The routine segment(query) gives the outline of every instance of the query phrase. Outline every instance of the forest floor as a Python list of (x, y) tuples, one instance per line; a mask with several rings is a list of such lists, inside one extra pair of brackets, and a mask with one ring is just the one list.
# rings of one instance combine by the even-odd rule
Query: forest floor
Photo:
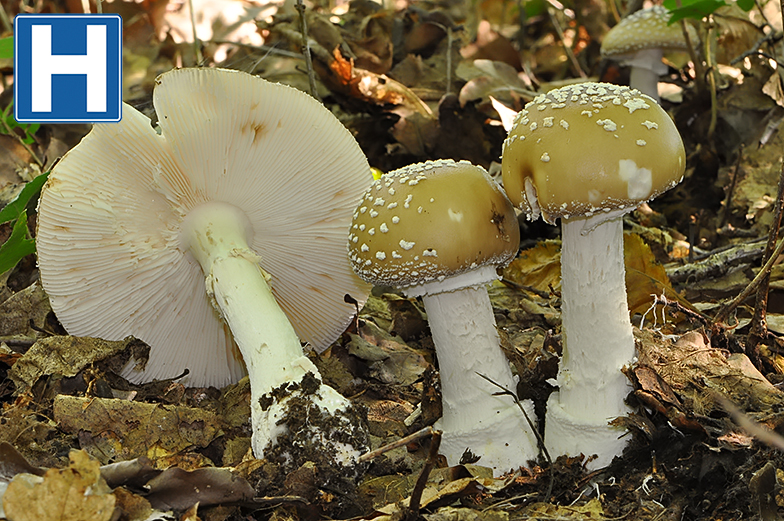
[[(2, 277), (0, 291), (0, 482), (4, 491), (11, 479), (29, 484), (5, 494), (3, 505), (14, 521), (179, 519), (183, 520), (414, 519), (440, 520), (575, 519), (640, 520), (778, 520), (784, 512), (784, 425), (784, 264), (773, 263), (767, 282), (743, 296), (762, 266), (779, 199), (784, 139), (777, 129), (784, 119), (780, 7), (772, 1), (745, 13), (734, 5), (721, 7), (701, 24), (698, 34), (713, 52), (699, 60), (704, 77), (695, 82), (694, 64), (686, 55), (672, 56), (661, 85), (662, 103), (682, 133), (687, 159), (686, 177), (679, 186), (625, 217), (628, 300), (638, 346), (637, 363), (627, 371), (634, 390), (627, 399), (634, 412), (618, 421), (629, 430), (627, 450), (608, 467), (589, 472), (585, 458), (541, 459), (514, 473), (498, 477), (480, 464), (426, 466), (438, 406), (436, 360), (422, 304), (388, 288), (376, 288), (354, 324), (325, 352), (311, 355), (327, 383), (366, 408), (373, 449), (414, 434), (407, 443), (379, 454), (356, 484), (308, 464), (282, 477), (273, 464), (250, 457), (249, 390), (247, 379), (224, 388), (188, 388), (174, 380), (135, 386), (115, 374), (131, 351), (146, 347), (133, 338), (115, 342), (69, 336), (58, 322), (38, 281), (35, 255), (28, 255)], [(306, 12), (318, 98), (352, 131), (372, 166), (383, 172), (428, 159), (468, 160), (497, 174), (505, 132), (499, 110), (518, 111), (539, 92), (578, 81), (606, 81), (628, 85), (628, 70), (601, 59), (598, 47), (617, 14), (600, 0), (506, 2), (502, 0), (379, 3), (357, 0), (335, 5), (309, 4)], [(104, 2), (103, 11), (121, 13), (124, 21), (124, 101), (153, 118), (152, 91), (157, 75), (173, 68), (199, 65), (238, 69), (309, 92), (308, 70), (300, 52), (301, 36), (297, 9), (291, 4), (209, 0), (194, 1), (199, 44), (194, 46), (187, 2), (141, 0)], [(521, 218), (522, 250), (489, 291), (504, 349), (521, 377), (520, 396), (533, 399), (539, 416), (553, 387), (560, 350), (560, 244), (558, 227)], [(0, 205), (11, 202), (24, 184), (47, 170), (89, 131), (88, 125), (44, 125), (0, 131)], [(35, 12), (82, 12), (82, 1), (42, 0)], [(13, 75), (13, 62), (0, 60), (6, 87)], [(13, 221), (0, 225), (0, 244), (12, 234)], [(0, 108), (11, 104), (13, 88), (0, 91)], [(28, 204), (30, 233), (35, 231), (35, 201)], [(6, 14), (12, 19), (23, 2), (9, 2)], [(417, 509), (407, 503), (413, 492), (422, 496)]]

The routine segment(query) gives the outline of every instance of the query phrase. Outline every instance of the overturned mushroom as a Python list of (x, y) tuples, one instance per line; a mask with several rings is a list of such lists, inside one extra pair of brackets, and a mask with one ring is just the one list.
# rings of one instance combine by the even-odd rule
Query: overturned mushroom
[(240, 379), (246, 365), (250, 378), (254, 452), (259, 458), (287, 427), (279, 424), (292, 398), (305, 400), (339, 419), (329, 429), (289, 434), (320, 439), (338, 464), (349, 464), (364, 447), (343, 443), (346, 432), (365, 436), (347, 399), (320, 382), (318, 370), (302, 351), (300, 338), (321, 349), (329, 345), (351, 320), (354, 308), (343, 301), (346, 293), (362, 303), (370, 288), (353, 274), (345, 258), (345, 236), (355, 204), (372, 180), (367, 161), (351, 135), (329, 111), (304, 93), (236, 71), (209, 69), (181, 69), (159, 76), (153, 99), (160, 126), (158, 134), (147, 117), (126, 104), (121, 123), (98, 125), (55, 166), (40, 199), (37, 238), (41, 279), (56, 314), (70, 334), (117, 340), (132, 334), (151, 345), (149, 361), (141, 371), (129, 364), (123, 375), (136, 382), (175, 377), (188, 368), (187, 384), (221, 386)]

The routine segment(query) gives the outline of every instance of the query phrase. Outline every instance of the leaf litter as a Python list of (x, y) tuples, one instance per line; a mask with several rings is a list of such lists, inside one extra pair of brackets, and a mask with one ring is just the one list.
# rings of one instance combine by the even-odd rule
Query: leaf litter
[[(147, 346), (133, 339), (116, 342), (65, 336), (38, 285), (34, 257), (22, 250), (15, 268), (3, 274), (0, 292), (0, 404), (0, 462), (4, 515), (10, 519), (382, 519), (475, 520), (546, 519), (778, 519), (784, 512), (784, 460), (774, 434), (781, 432), (784, 371), (784, 272), (778, 263), (771, 269), (766, 335), (756, 368), (743, 349), (753, 314), (753, 296), (734, 309), (728, 323), (714, 324), (710, 317), (747, 286), (759, 270), (781, 175), (782, 79), (773, 55), (780, 50), (781, 15), (774, 2), (748, 12), (714, 1), (711, 28), (701, 38), (716, 38), (710, 58), (716, 65), (712, 88), (695, 76), (695, 64), (670, 62), (666, 105), (681, 130), (689, 157), (686, 181), (670, 193), (626, 218), (625, 250), (629, 304), (637, 330), (638, 361), (627, 373), (635, 389), (628, 399), (637, 412), (615, 421), (628, 427), (632, 440), (623, 456), (602, 472), (586, 472), (583, 457), (540, 460), (513, 474), (494, 478), (478, 461), (445, 467), (441, 460), (424, 476), (431, 440), (425, 429), (440, 415), (437, 363), (421, 305), (388, 288), (376, 288), (357, 320), (328, 351), (312, 356), (327, 382), (366, 410), (374, 450), (413, 434), (425, 432), (371, 460), (358, 481), (336, 474), (314, 459), (292, 470), (250, 455), (249, 388), (246, 380), (222, 389), (188, 389), (174, 380), (135, 386), (115, 374), (131, 357), (143, 362)], [(429, 158), (468, 159), (493, 171), (499, 162), (505, 109), (518, 110), (539, 91), (582, 78), (626, 81), (628, 71), (599, 62), (598, 46), (620, 6), (584, 0), (567, 5), (529, 0), (518, 5), (497, 0), (430, 5), (399, 2), (393, 7), (360, 0), (349, 3), (307, 5), (317, 94), (354, 134), (374, 167), (385, 171)], [(150, 98), (155, 76), (176, 66), (213, 65), (240, 69), (308, 91), (296, 11), (291, 6), (227, 0), (193, 1), (199, 42), (194, 43), (188, 2), (104, 2), (104, 11), (121, 13), (125, 21), (124, 98), (153, 117)], [(520, 396), (533, 399), (541, 418), (561, 351), (558, 230), (520, 219), (524, 239), (521, 253), (489, 290), (505, 352), (521, 377)], [(0, 134), (0, 195), (3, 206), (85, 134), (88, 126), (44, 125)], [(13, 232), (35, 234), (35, 197), (9, 208), (26, 219), (0, 223), (0, 239), (5, 244)], [(43, 2), (53, 12), (80, 12), (78, 2)], [(11, 89), (0, 92), (1, 109), (8, 108)], [(421, 493), (418, 510), (411, 512), (407, 499)], [(20, 7), (13, 2), (6, 9), (12, 18)]]

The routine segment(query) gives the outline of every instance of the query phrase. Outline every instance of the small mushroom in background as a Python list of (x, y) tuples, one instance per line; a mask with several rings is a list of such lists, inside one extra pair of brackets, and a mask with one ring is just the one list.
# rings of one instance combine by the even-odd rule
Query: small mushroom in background
[(681, 182), (685, 168), (685, 151), (678, 131), (667, 113), (649, 97), (629, 88), (599, 83), (583, 83), (557, 89), (536, 97), (518, 115), (504, 145), (502, 160), (503, 182), (509, 198), (533, 220), (540, 216), (551, 225), (561, 217), (562, 245), (562, 325), (565, 343), (557, 381), (559, 388), (548, 400), (545, 422), (545, 445), (551, 455), (599, 455), (589, 466), (595, 468), (606, 465), (624, 449), (625, 439), (619, 439), (623, 433), (607, 423), (629, 412), (624, 400), (631, 387), (621, 368), (634, 360), (635, 346), (626, 298), (622, 216)]
[[(421, 296), (426, 310), (438, 362), (441, 383), (443, 414), (436, 426), (444, 431), (440, 451), (452, 465), (458, 464), (466, 449), (480, 457), (478, 464), (493, 468), (496, 475), (524, 465), (538, 455), (536, 439), (523, 414), (509, 396), (493, 396), (500, 390), (477, 373), (514, 392), (517, 383), (500, 345), (492, 307), (485, 285), (498, 278), (496, 267), (507, 264), (518, 252), (519, 230), (513, 206), (484, 169), (464, 161), (439, 160), (411, 165), (385, 174), (368, 189), (355, 213), (349, 236), (349, 257), (357, 274), (367, 282), (401, 288), (410, 297)], [(522, 402), (530, 419), (534, 419), (533, 404), (528, 400)]]
[[(153, 97), (161, 133), (157, 133), (146, 116), (125, 104), (121, 123), (98, 125), (55, 166), (41, 195), (38, 212), (37, 247), (41, 279), (56, 314), (69, 334), (119, 340), (131, 334), (151, 345), (149, 360), (141, 370), (132, 362), (123, 374), (135, 383), (175, 377), (189, 370), (182, 383), (195, 386), (223, 386), (239, 380), (247, 369), (250, 379), (254, 455), (260, 458), (281, 434), (321, 447), (338, 465), (350, 465), (366, 447), (367, 433), (348, 400), (320, 381), (319, 371), (304, 353), (299, 338), (322, 350), (344, 331), (356, 309), (343, 300), (347, 293), (362, 305), (371, 288), (355, 276), (345, 256), (345, 235), (358, 200), (373, 180), (366, 158), (347, 129), (324, 107), (305, 93), (237, 71), (204, 68), (168, 71), (157, 79)], [(287, 432), (287, 407), (296, 401), (299, 407), (318, 407), (324, 419), (296, 432)]]
[[(687, 45), (680, 22), (669, 25), (670, 13), (664, 6), (656, 6), (638, 11), (624, 18), (606, 34), (602, 42), (601, 51), (602, 57), (614, 60), (631, 67), (630, 87), (641, 91), (659, 102), (658, 85), (659, 77), (667, 72), (667, 66), (661, 61), (665, 51), (686, 51)], [(691, 25), (685, 24), (692, 44), (698, 43), (696, 31)]]

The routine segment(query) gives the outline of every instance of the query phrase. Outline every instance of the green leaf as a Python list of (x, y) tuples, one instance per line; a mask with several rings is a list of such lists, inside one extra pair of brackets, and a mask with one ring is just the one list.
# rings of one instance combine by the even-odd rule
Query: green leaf
[(671, 24), (686, 18), (690, 18), (699, 20), (711, 14), (717, 9), (728, 4), (725, 0), (682, 0), (679, 2), (676, 0), (664, 0), (663, 5), (670, 11), (671, 15), (669, 22)]
[(27, 183), (15, 199), (6, 205), (0, 212), (0, 223), (8, 222), (19, 218), (26, 213), (26, 208), (31, 199), (37, 195), (48, 178), (48, 172), (38, 176), (31, 181)]
[(752, 10), (755, 6), (754, 0), (737, 0), (737, 4), (742, 10), (748, 12)]
[(671, 24), (686, 18), (700, 20), (711, 14), (719, 8), (728, 4), (723, 0), (682, 0), (679, 8), (675, 0), (664, 0), (663, 5), (671, 12), (671, 17), (668, 23)]
[(0, 248), (0, 275), (16, 266), (19, 261), (26, 256), (35, 252), (35, 241), (28, 237), (27, 218), (26, 211), (23, 211), (19, 216), (8, 239)]
[(14, 56), (14, 41), (12, 36), (10, 37), (0, 38), (0, 59), (12, 59)]

